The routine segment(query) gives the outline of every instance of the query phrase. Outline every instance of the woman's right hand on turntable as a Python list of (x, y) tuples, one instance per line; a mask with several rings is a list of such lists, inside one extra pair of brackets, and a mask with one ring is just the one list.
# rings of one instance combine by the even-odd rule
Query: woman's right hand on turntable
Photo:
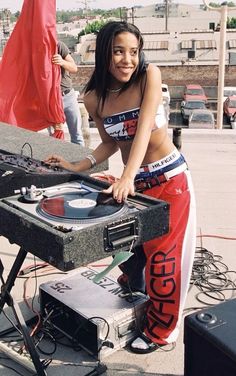
[(69, 162), (62, 157), (55, 154), (53, 154), (49, 156), (44, 160), (44, 164), (45, 163), (53, 167), (58, 167), (69, 170), (74, 171), (73, 164)]

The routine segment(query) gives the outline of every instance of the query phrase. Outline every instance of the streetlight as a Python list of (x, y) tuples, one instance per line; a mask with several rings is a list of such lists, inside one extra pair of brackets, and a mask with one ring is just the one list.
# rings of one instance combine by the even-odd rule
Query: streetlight
[(227, 18), (228, 10), (235, 10), (236, 8), (236, 7), (228, 7), (227, 3), (222, 3), (220, 7), (216, 8), (211, 6), (207, 3), (207, 0), (203, 0), (204, 5), (208, 8), (207, 9), (215, 11), (219, 11), (221, 15), (220, 26), (220, 39), (219, 58), (219, 62), (218, 85), (217, 108), (217, 127), (218, 129), (222, 129), (223, 121), (223, 93), (224, 89), (225, 69), (225, 64), (226, 42), (226, 32)]

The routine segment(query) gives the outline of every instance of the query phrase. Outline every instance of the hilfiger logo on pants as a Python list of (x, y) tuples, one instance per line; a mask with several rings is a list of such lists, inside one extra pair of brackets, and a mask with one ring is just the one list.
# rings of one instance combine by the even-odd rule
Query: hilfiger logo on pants
[[(150, 261), (151, 261), (149, 281), (150, 291), (149, 291), (151, 299), (154, 305), (148, 312), (149, 318), (152, 318), (152, 325), (149, 321), (148, 331), (155, 337), (156, 336), (155, 331), (156, 327), (160, 327), (170, 328), (173, 321), (176, 316), (172, 313), (178, 310), (178, 301), (176, 304), (176, 261), (174, 253), (175, 253), (176, 245), (168, 251), (164, 253), (163, 251), (159, 250), (153, 254)], [(176, 310), (172, 308), (177, 304)]]

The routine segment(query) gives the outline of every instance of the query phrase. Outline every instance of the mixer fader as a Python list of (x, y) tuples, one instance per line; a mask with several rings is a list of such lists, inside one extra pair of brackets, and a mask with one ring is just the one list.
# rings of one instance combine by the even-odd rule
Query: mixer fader
[(4, 164), (5, 165), (9, 167), (9, 170), (11, 165), (12, 166), (22, 170), (29, 173), (53, 173), (56, 171), (61, 173), (65, 173), (65, 170), (63, 170), (57, 167), (51, 168), (52, 167), (46, 164), (42, 161), (37, 160), (28, 156), (19, 154), (9, 154), (1, 150), (0, 153), (0, 168), (2, 168)]

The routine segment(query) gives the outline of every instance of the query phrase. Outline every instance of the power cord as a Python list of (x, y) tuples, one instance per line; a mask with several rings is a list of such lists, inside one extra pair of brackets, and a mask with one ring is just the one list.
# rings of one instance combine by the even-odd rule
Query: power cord
[[(185, 313), (195, 310), (200, 309), (206, 308), (209, 306), (213, 306), (217, 303), (226, 301), (233, 298), (235, 296), (236, 288), (236, 271), (232, 270), (229, 270), (228, 266), (222, 261), (222, 257), (214, 254), (205, 248), (203, 247), (196, 247), (195, 255), (190, 283), (190, 291), (194, 286), (200, 291), (194, 295), (198, 302), (204, 305), (204, 307), (190, 307), (184, 310)], [(226, 296), (226, 292), (231, 292), (230, 296)], [(235, 274), (235, 278), (231, 277)]]

